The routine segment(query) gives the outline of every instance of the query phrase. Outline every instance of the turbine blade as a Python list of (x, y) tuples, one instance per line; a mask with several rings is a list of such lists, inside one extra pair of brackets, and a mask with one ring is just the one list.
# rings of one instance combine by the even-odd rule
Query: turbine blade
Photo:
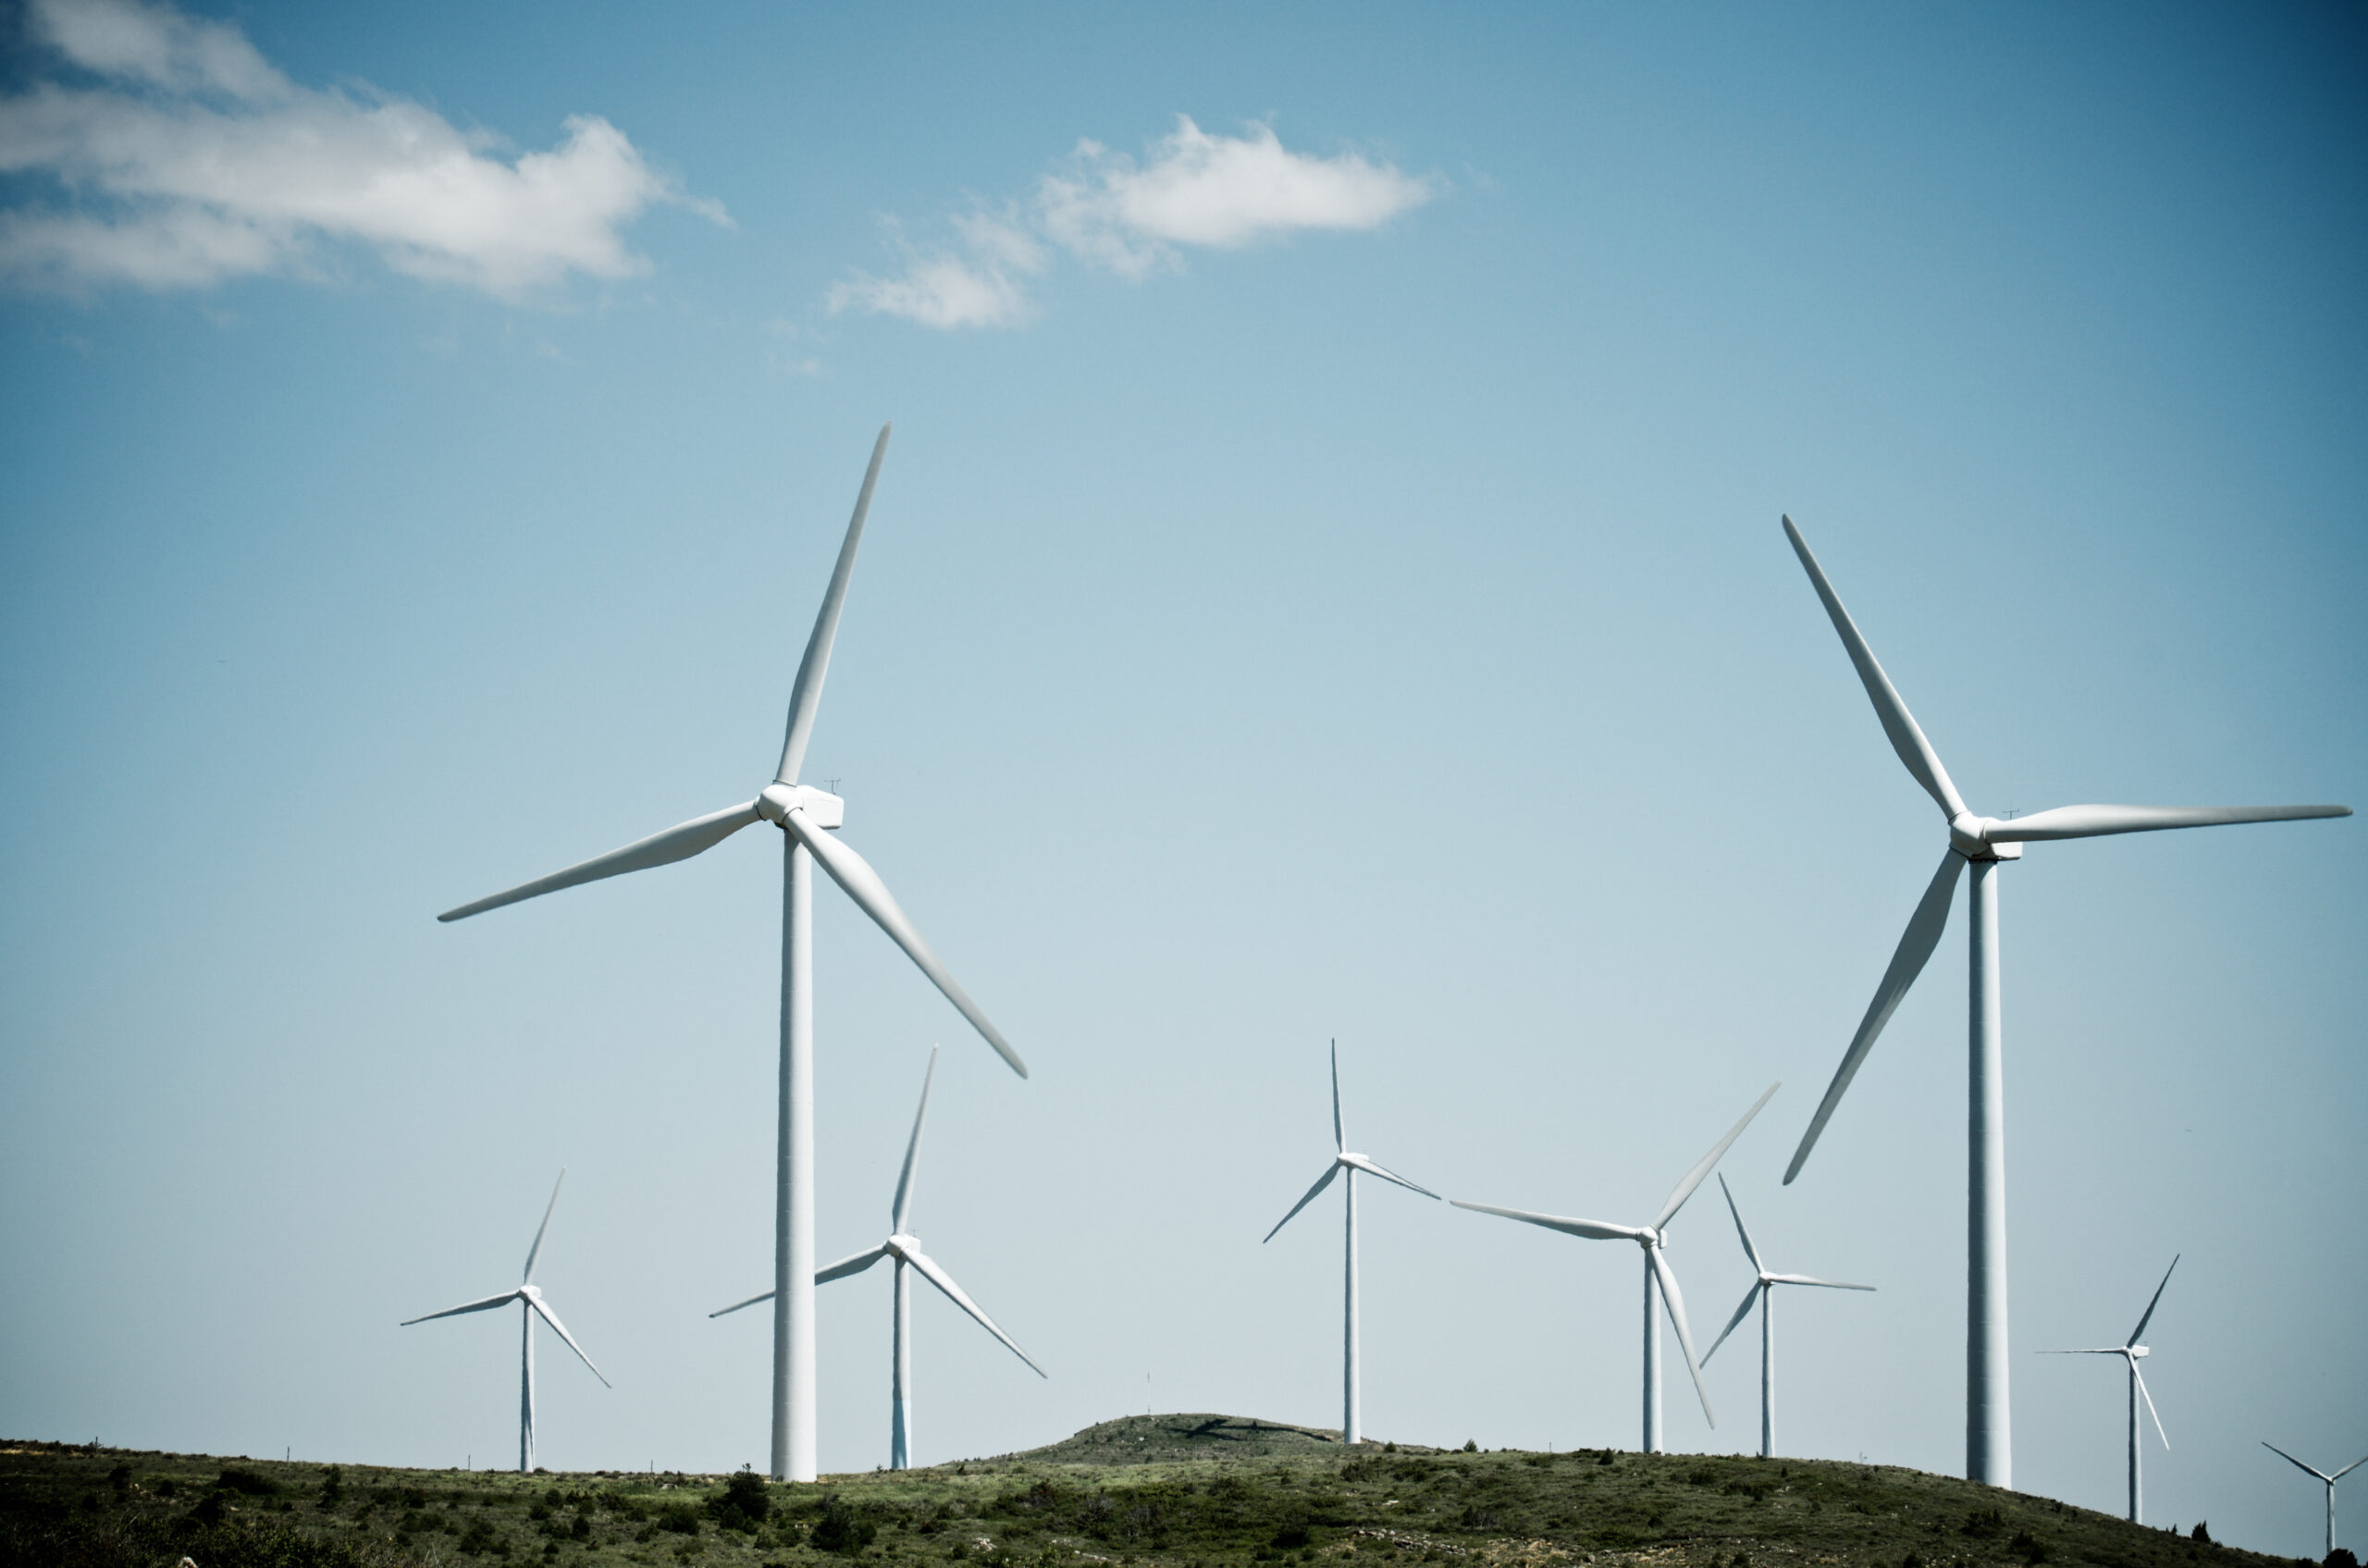
[(1585, 1239), (1637, 1241), (1646, 1233), (1641, 1228), (1494, 1206), (1450, 1199), (1453, 1205), (1475, 1212), (1492, 1215), (1538, 1226)]
[(1339, 1157), (1363, 1171), (1425, 1196), (1438, 1199), (1440, 1195), (1400, 1176), (1362, 1154), (1345, 1154)]
[(1049, 1377), (1039, 1365), (974, 1303), (968, 1298), (939, 1265), (916, 1249), (906, 1248), (902, 1256), (925, 1278), (1041, 1377)]
[(2164, 1430), (2135, 1360), (2131, 1359), (2129, 1363), (2131, 1374), (2148, 1411), (2157, 1427), (2158, 1435), (2166, 1450), (2170, 1447)]
[(805, 845), (841, 888), (894, 940), (1020, 1078), (1029, 1077), (1025, 1064), (929, 947), (873, 869), (846, 843), (827, 831), (813, 826), (802, 809), (792, 809), (783, 817), (784, 825)]
[(566, 1167), (562, 1167), (532, 1245), (522, 1278), (522, 1284), (530, 1283), (551, 1215), (555, 1209), (556, 1200), (564, 1179)]
[(938, 1061), (939, 1046), (933, 1043), (916, 1117), (892, 1207), (892, 1230), (896, 1233), (905, 1232), (911, 1198), (913, 1178), (935, 1067)]
[(2164, 1276), (2146, 1310), (2126, 1343), (2134, 1346), (2139, 1343), (2156, 1307), (2181, 1254), (2175, 1254), (2174, 1261)]
[(1326, 1169), (1323, 1175), (1262, 1240), (1262, 1245), (1275, 1235), (1334, 1180), (1341, 1167), (1337, 1159)]
[(1782, 1179), (1789, 1185), (1798, 1175), (1825, 1126), (1879, 1035), (1936, 948), (1944, 929), (1957, 880), (1967, 861), (1953, 848), (1947, 851), (1918, 903), (1863, 1019)]
[[(2263, 1440), (2263, 1445), (2302, 1470), (2332, 1486), (2336, 1478), (2302, 1462), (2282, 1450)], [(2345, 1474), (2361, 1463), (2368, 1463), (2368, 1459), (2354, 1462), (2354, 1466), (2346, 1467)]]
[(749, 1306), (772, 1300), (775, 1292), (769, 1290), (738, 1303), (707, 1315), (712, 1319), (736, 1312)]
[(2034, 1353), (2074, 1354), (2090, 1354), (2126, 1356), (2126, 1352), (2124, 1347), (2104, 1347), (2103, 1348), (2075, 1348), (2044, 1350)]
[(1340, 1103), (1337, 1043), (1335, 1039), (1331, 1043), (1332, 1107), (1336, 1136), (1336, 1153), (1344, 1153), (1346, 1149), (1344, 1128)]
[(1722, 1174), (1718, 1178), (1748, 1259), (1753, 1263), (1756, 1274), (1765, 1276), (1767, 1271), (1740, 1215), (1739, 1211)]
[(444, 1317), (489, 1310), (504, 1305), (519, 1298), (520, 1292), (516, 1288), (504, 1292), (402, 1322), (400, 1326), (406, 1326)]
[(572, 1336), (551, 1309), (537, 1297), (526, 1297), (528, 1308), (542, 1317), (606, 1387), (613, 1387)]
[(439, 922), (450, 922), (533, 897), (598, 880), (671, 863), (699, 854), (744, 827), (761, 820), (754, 804), (749, 803), (713, 812), (538, 879), (444, 912), (437, 917)]
[(1671, 1193), (1652, 1225), (1656, 1230), (1665, 1227), (1683, 1206), (1733, 1143), (1781, 1086), (1781, 1080), (1770, 1085), (1740, 1119), (1680, 1181)]
[(1666, 1308), (1676, 1332), (1708, 1422), (1714, 1430), (1716, 1424), (1698, 1360), (1694, 1350), (1681, 1293), (1672, 1270), (1669, 1267), (1659, 1247), (1646, 1248), (1648, 1262), (1660, 1284)]
[(840, 1260), (819, 1270), (815, 1277), (815, 1284), (820, 1285), (861, 1273), (889, 1254), (884, 1244)]
[(1765, 1287), (1764, 1281), (1756, 1279), (1708, 1353), (1702, 1358), (1705, 1365), (1736, 1327), (1744, 1322)]
[(1785, 516), (1783, 527), (1841, 638), (1898, 758), (1952, 821), (1967, 810), (1937, 755), (1840, 600), (1796, 526)]
[(2337, 1473), (2329, 1478), (2330, 1483), (2339, 1480), (2353, 1470), (2358, 1468), (2364, 1463), (2368, 1463), (2368, 1456), (2364, 1456), (2361, 1459), (2356, 1460)]
[(1875, 1287), (1869, 1285), (1837, 1282), (1799, 1274), (1780, 1274), (1767, 1276), (1770, 1282), (1866, 1291), (1876, 1290)]
[(819, 705), (857, 551), (892, 427), (884, 424), (875, 445), (833, 571), (793, 686), (783, 749), (775, 782), (796, 784)]
[(2049, 841), (2130, 833), (2244, 823), (2348, 817), (2352, 809), (2339, 805), (2186, 808), (2088, 804), (2053, 809), (1984, 827), (1983, 837), (1988, 843)]

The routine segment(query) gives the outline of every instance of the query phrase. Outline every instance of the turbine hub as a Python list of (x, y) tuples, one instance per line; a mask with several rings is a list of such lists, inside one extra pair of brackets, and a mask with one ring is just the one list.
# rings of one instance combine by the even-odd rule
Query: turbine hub
[(2125, 1348), (2125, 1354), (2134, 1360), (2143, 1358), (2150, 1354), (2149, 1348), (2141, 1345), (2133, 1345)]
[(789, 810), (802, 809), (811, 825), (832, 830), (844, 826), (844, 801), (841, 796), (809, 785), (773, 784), (764, 788), (754, 804), (760, 816), (776, 825), (783, 824)]
[(539, 1301), (541, 1294), (539, 1288), (529, 1284), (523, 1284), (519, 1293), (523, 1298)]
[(2001, 824), (1997, 819), (1978, 816), (1968, 811), (1953, 818), (1948, 827), (1951, 846), (1968, 859), (1979, 860), (2020, 859), (2022, 853), (2021, 843), (1990, 843), (1987, 836), (1990, 831)]
[(1659, 1231), (1647, 1227), (1637, 1239), (1639, 1246), (1649, 1251), (1662, 1246), (1663, 1240)]

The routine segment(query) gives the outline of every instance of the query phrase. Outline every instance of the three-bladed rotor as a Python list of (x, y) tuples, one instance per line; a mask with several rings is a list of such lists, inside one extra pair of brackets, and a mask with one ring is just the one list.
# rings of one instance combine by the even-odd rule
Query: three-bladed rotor
[(1336, 1138), (1336, 1156), (1324, 1173), (1261, 1241), (1270, 1241), (1276, 1233), (1329, 1186), (1343, 1170), (1363, 1172), (1435, 1200), (1441, 1196), (1386, 1168), (1364, 1154), (1347, 1149), (1340, 1099), (1337, 1041), (1331, 1046), (1332, 1106)]
[(506, 1291), (401, 1322), (401, 1327), (445, 1317), (491, 1310), (516, 1302), (523, 1303), (528, 1314), (540, 1317), (606, 1386), (612, 1387), (546, 1302), (539, 1288), (531, 1281), (565, 1173), (562, 1168), (526, 1257), (520, 1285)]
[(1756, 1271), (1755, 1281), (1703, 1360), (1705, 1364), (1745, 1318), (1763, 1293), (1781, 1284), (1872, 1291), (1873, 1286), (1832, 1281), (1799, 1274), (1780, 1274), (1768, 1269), (1749, 1233), (1722, 1173), (1718, 1178), (1745, 1251)]

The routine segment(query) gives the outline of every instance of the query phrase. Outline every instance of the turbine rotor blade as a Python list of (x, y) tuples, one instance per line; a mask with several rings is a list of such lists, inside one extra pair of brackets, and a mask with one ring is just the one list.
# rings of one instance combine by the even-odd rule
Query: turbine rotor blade
[(2330, 1477), (2330, 1482), (2338, 1481), (2345, 1475), (2364, 1463), (2368, 1463), (2368, 1456), (2364, 1456), (2361, 1459), (2356, 1460)]
[(1757, 1302), (1762, 1290), (1766, 1288), (1765, 1280), (1756, 1279), (1711, 1348), (1702, 1358), (1705, 1366), (1737, 1327), (1743, 1323)]
[(530, 1283), (539, 1253), (566, 1171), (562, 1167), (533, 1243), (522, 1277), (522, 1284)]
[(713, 812), (550, 874), (447, 911), (436, 917), (439, 922), (451, 922), (501, 907), (584, 883), (671, 863), (697, 855), (760, 818), (754, 802)]
[(785, 784), (796, 784), (819, 705), (852, 570), (892, 426), (884, 424), (875, 445), (832, 574), (795, 681), (788, 713), (784, 746), (775, 782)]
[(783, 823), (808, 849), (840, 887), (894, 940), (1020, 1078), (1029, 1077), (1023, 1061), (935, 956), (872, 868), (847, 843), (811, 823), (800, 808), (786, 812)]
[(575, 1340), (548, 1305), (536, 1297), (525, 1297), (526, 1303), (530, 1310), (541, 1316), (606, 1387), (613, 1387)]
[(2176, 1254), (2172, 1264), (2166, 1270), (2144, 1314), (2125, 1343), (2133, 1346), (2139, 1343), (2157, 1306), (2170, 1277), (2182, 1254)]
[(1825, 1126), (1883, 1028), (1934, 952), (1945, 927), (1955, 888), (1967, 860), (1952, 847), (1945, 855), (1917, 907), (1863, 1019), (1782, 1179), (1789, 1185), (1798, 1175)]
[(1780, 1080), (1766, 1090), (1742, 1117), (1680, 1181), (1671, 1193), (1652, 1225), (1658, 1230), (1669, 1223), (1731, 1146), (1782, 1085)]
[(1967, 813), (1966, 806), (1933, 749), (1840, 600), (1796, 526), (1787, 515), (1782, 520), (1783, 528), (1845, 647), (1895, 753), (1910, 772), (1952, 821)]
[(2104, 1347), (2101, 1348), (2075, 1348), (2044, 1350), (2035, 1353), (2073, 1354), (2090, 1354), (2126, 1356), (2126, 1350), (2122, 1347)]
[(1346, 1149), (1344, 1128), (1340, 1102), (1337, 1043), (1335, 1039), (1331, 1043), (1332, 1107), (1336, 1136), (1336, 1153), (1345, 1153)]
[(889, 1254), (885, 1244), (842, 1259), (817, 1271), (814, 1281), (818, 1286), (863, 1272)]
[(1719, 1179), (1744, 1247), (1758, 1274), (1764, 1277), (1767, 1271), (1743, 1220), (1731, 1191), (1720, 1173)]
[(1992, 843), (2049, 841), (2140, 832), (2351, 816), (2351, 808), (2339, 805), (2186, 808), (2090, 804), (2057, 808), (1984, 826), (1982, 837)]
[(1531, 1224), (1585, 1239), (1639, 1241), (1647, 1233), (1642, 1228), (1494, 1206), (1458, 1200), (1449, 1200), (1453, 1206)]
[(1324, 1174), (1262, 1240), (1262, 1245), (1275, 1235), (1334, 1180), (1341, 1167), (1337, 1158)]
[(1391, 1171), (1363, 1154), (1343, 1154), (1338, 1157), (1358, 1169), (1425, 1196), (1438, 1199), (1440, 1195)]
[(1041, 1377), (1049, 1377), (1047, 1374), (966, 1294), (936, 1263), (916, 1249), (906, 1248), (903, 1253), (904, 1258), (965, 1312)]
[(1837, 1282), (1799, 1274), (1772, 1274), (1765, 1277), (1772, 1283), (1778, 1283), (1866, 1291), (1874, 1291), (1877, 1288), (1869, 1285)]
[(521, 1291), (515, 1288), (505, 1292), (401, 1322), (399, 1326), (408, 1326), (438, 1318), (489, 1310), (505, 1305), (520, 1297)]
[(920, 1142), (931, 1083), (940, 1048), (933, 1044), (913, 1127), (892, 1207), (892, 1230), (896, 1233), (905, 1232), (912, 1191), (912, 1185), (919, 1146)]
[(2167, 1437), (2140, 1373), (2133, 1357), (2129, 1363), (2132, 1377), (2158, 1431), (2158, 1435), (2166, 1450), (2170, 1447)]
[[(2263, 1440), (2263, 1445), (2299, 1468), (2332, 1486), (2336, 1478), (2300, 1461), (2275, 1445)], [(2363, 1459), (2346, 1468), (2345, 1474), (2362, 1463), (2368, 1463), (2368, 1459)]]
[(1716, 1424), (1698, 1360), (1694, 1350), (1682, 1297), (1673, 1272), (1667, 1264), (1659, 1246), (1646, 1248), (1647, 1259), (1661, 1287), (1664, 1303), (1676, 1332), (1708, 1422), (1714, 1430)]
[(708, 1315), (710, 1319), (717, 1318), (761, 1303), (772, 1300), (775, 1292), (769, 1290)]

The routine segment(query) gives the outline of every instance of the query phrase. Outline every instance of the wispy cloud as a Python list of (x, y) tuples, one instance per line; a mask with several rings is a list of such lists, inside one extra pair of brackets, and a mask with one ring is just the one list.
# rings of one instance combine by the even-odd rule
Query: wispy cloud
[(827, 301), (833, 312), (851, 308), (897, 315), (938, 328), (1011, 326), (1033, 317), (1025, 280), (1043, 272), (1054, 252), (1134, 280), (1179, 264), (1183, 248), (1237, 249), (1305, 230), (1370, 230), (1436, 195), (1441, 183), (1350, 152), (1325, 157), (1289, 151), (1269, 125), (1252, 125), (1240, 136), (1212, 135), (1180, 115), (1175, 131), (1153, 142), (1141, 161), (1087, 140), (1039, 180), (1029, 197), (955, 217), (958, 245), (931, 253), (908, 253), (903, 271), (886, 278), (859, 275), (832, 288)]
[(556, 147), (506, 158), (488, 136), (462, 131), (423, 105), (387, 94), (302, 88), (279, 73), (236, 28), (145, 0), (31, 0), (25, 20), (32, 41), (66, 69), (0, 103), (0, 172), (49, 178), (48, 191), (0, 213), (0, 278), (21, 286), (190, 288), (260, 272), (319, 276), (340, 245), (362, 245), (410, 276), (513, 296), (577, 274), (613, 278), (645, 271), (648, 264), (625, 246), (620, 230), (653, 203), (682, 203), (725, 222), (721, 207), (689, 198), (649, 166), (623, 132), (598, 116), (571, 117)]

